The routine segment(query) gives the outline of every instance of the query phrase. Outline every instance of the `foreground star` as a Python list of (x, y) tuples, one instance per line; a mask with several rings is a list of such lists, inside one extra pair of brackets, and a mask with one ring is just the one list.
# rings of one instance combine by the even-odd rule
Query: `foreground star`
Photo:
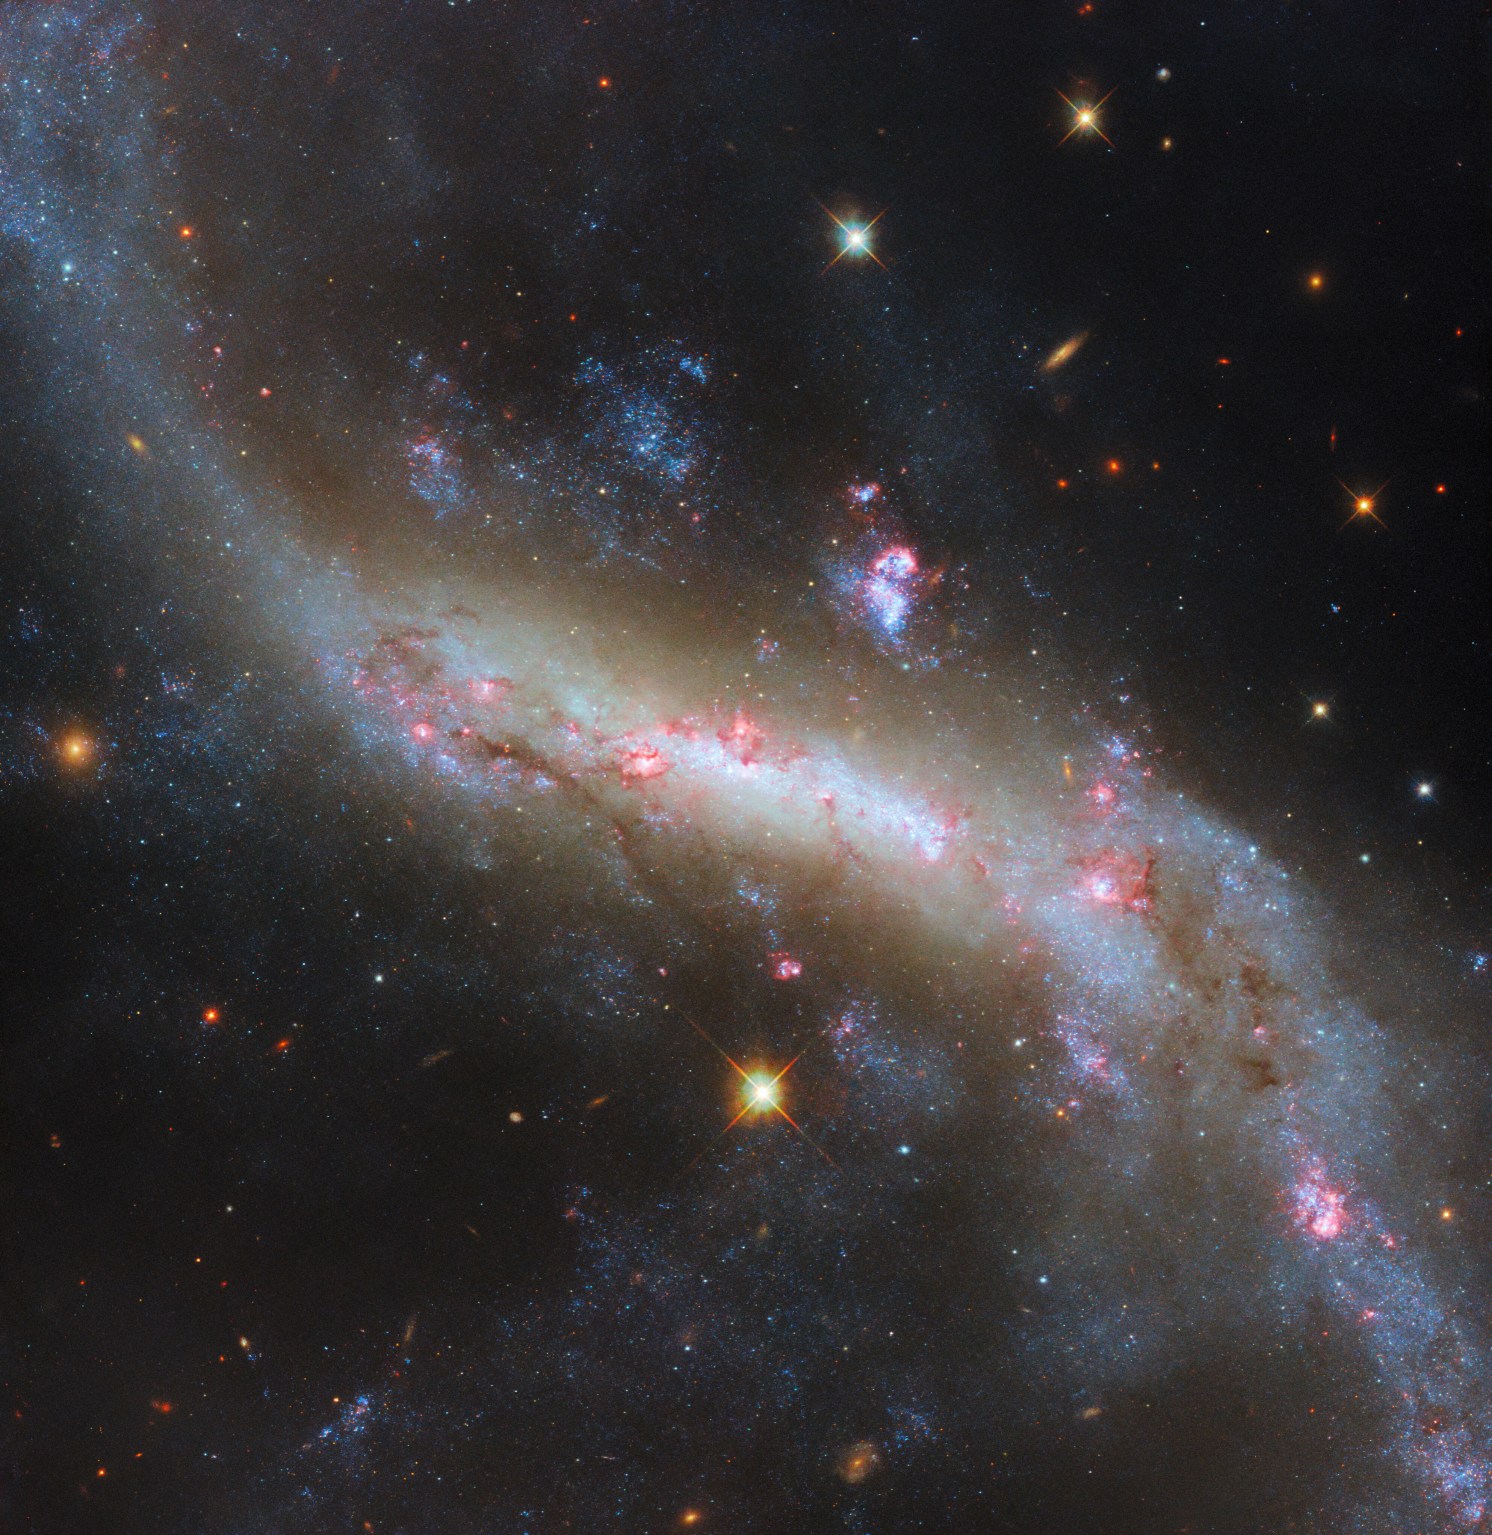
[(824, 269), (825, 273), (847, 255), (856, 258), (867, 257), (883, 269), (888, 270), (873, 249), (871, 243), (871, 232), (887, 210), (883, 210), (865, 224), (847, 223), (825, 206), (825, 211), (842, 234), (841, 248)]
[(1358, 520), (1371, 519), (1381, 526), (1386, 526), (1376, 512), (1376, 501), (1389, 482), (1386, 481), (1370, 494), (1364, 494), (1354, 490), (1338, 478), (1338, 483), (1352, 500), (1352, 510), (1343, 528)]
[(774, 1073), (763, 1070), (750, 1071), (731, 1057), (693, 1020), (689, 1019), (690, 1024), (732, 1068), (742, 1079), (741, 1108), (720, 1133), (722, 1137), (749, 1115), (779, 1115), (810, 1145), (833, 1166), (833, 1160), (786, 1110), (781, 1103), (781, 1084), (800, 1058), (802, 1052)]
[(1059, 147), (1076, 134), (1090, 132), (1098, 135), (1112, 149), (1113, 143), (1098, 125), (1098, 113), (1102, 106), (1115, 93), (1112, 89), (1097, 103), (1090, 105), (1075, 103), (1059, 90), (1057, 93), (1073, 112), (1073, 123), (1069, 130), (1059, 142)]

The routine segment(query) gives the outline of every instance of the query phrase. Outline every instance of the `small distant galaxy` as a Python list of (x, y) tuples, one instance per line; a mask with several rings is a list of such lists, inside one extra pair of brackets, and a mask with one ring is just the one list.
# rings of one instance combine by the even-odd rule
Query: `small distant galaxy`
[(1360, 16), (1080, 4), (1013, 17), (974, 4), (752, 7), (17, 0), (0, 10), (0, 298), (5, 534), (0, 760), (6, 830), (7, 1528), (93, 1535), (540, 1535), (563, 1531), (1421, 1535), (1492, 1530), (1492, 864), (1484, 92), (1465, 18), (1368, 3)]

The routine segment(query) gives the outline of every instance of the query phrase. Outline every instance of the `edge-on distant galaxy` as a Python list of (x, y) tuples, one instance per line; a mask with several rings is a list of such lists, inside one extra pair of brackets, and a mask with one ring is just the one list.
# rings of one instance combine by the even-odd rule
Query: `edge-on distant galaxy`
[(6, 544), (0, 768), (7, 836), (8, 1451), (0, 1507), (16, 1530), (214, 1535), (917, 1531), (1404, 1535), (1492, 1529), (1488, 615), (1484, 36), (1456, 14), (1116, 7), (599, 5), (18, 2), (0, 8), (0, 315)]

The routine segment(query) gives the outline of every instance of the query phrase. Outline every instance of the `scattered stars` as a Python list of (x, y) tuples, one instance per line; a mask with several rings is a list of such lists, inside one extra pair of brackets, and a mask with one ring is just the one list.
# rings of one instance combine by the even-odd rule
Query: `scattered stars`
[[(979, 29), (941, 26), (908, 56), (905, 13), (855, 22), (895, 78), (843, 68), (847, 36), (776, 13), (755, 27), (704, 8), (688, 29), (555, 10), (528, 25), (493, 105), (454, 0), (434, 48), (409, 29), (191, 15), (222, 56), (87, 6), (32, 60), (17, 42), (60, 16), (2, 28), (6, 241), (30, 247), (8, 312), (20, 337), (17, 532), (38, 541), (7, 618), (7, 770), (39, 877), (17, 878), (21, 945), (37, 944), (35, 1111), (20, 1130), (39, 1193), (41, 1324), (21, 1409), (44, 1452), (74, 1418), (58, 1496), (156, 1509), (215, 1460), (213, 1506), (338, 1511), (356, 1491), (355, 1525), (781, 1526), (817, 1509), (869, 1528), (998, 1498), (1033, 1422), (1077, 1456), (1184, 1458), (1226, 1414), (1166, 1438), (1217, 1349), (1219, 1304), (1304, 1360), (1268, 1404), (1333, 1427), (1331, 1495), (1388, 1487), (1395, 1453), (1456, 1505), (1420, 1522), (1470, 1527), (1492, 1481), (1479, 1439), (1486, 1298), (1452, 1252), (1475, 1132), (1475, 1018), (1480, 910), (1422, 849), (1481, 809), (1462, 723), (1476, 570), (1444, 564), (1476, 541), (1473, 349), (1444, 350), (1448, 307), (1476, 308), (1436, 219), (1464, 133), (1369, 136), (1373, 153), (1427, 177), (1410, 204), (1348, 198), (1343, 266), (1291, 170), (1294, 120), (1347, 121), (1362, 71), (1273, 70), (1295, 96), (1145, 92), (1143, 35), (1054, 114), (1038, 81), (1032, 150), (1096, 136), (1115, 162), (1063, 165), (1040, 209), (982, 189), (948, 57)], [(1242, 1435), (1309, 1524), (1312, 1458), (1262, 1418)], [(1120, 188), (1125, 161), (1169, 115), (1191, 147)], [(1409, 912), (1415, 971), (1398, 975), (1372, 934)], [(719, 1065), (682, 1030), (657, 1043), (690, 1009), (739, 1054)], [(623, 103), (595, 64), (625, 44), (638, 89)], [(810, 195), (860, 178), (868, 200), (812, 216)], [(1356, 187), (1371, 156), (1342, 133), (1333, 174)], [(1090, 242), (1059, 293), (1051, 239)], [(358, 90), (397, 78), (399, 112), (364, 111)], [(345, 54), (350, 112), (315, 105)], [(1376, 1321), (1361, 1359), (1315, 1343)], [(1324, 533), (1392, 510), (1394, 538)], [(1320, 417), (1338, 414), (1343, 452), (1320, 467)], [(1374, 337), (1404, 335), (1389, 367), (1367, 365)], [(344, 1412), (308, 1446), (304, 1429), (327, 1399)], [(503, 1475), (461, 1471), (498, 1444)]]

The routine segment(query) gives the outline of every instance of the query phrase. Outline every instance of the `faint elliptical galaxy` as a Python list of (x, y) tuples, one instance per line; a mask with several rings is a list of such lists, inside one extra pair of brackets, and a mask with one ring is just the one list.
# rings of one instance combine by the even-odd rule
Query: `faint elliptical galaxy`
[[(1235, 149), (1208, 108), (1207, 81), (1287, 77), (1306, 126), (1340, 148), (1326, 27), (1293, 14), (1114, 20), (1086, 5), (1000, 28), (971, 8), (658, 9), (360, 3), (171, 6), (61, 0), (0, 8), (0, 217), (9, 477), (3, 778), (18, 844), (9, 1069), (17, 1251), (6, 1513), (18, 1529), (228, 1532), (658, 1530), (1452, 1531), (1492, 1528), (1492, 1276), (1487, 1265), (1486, 725), (1469, 723), (1487, 627), (1469, 521), (1486, 510), (1475, 362), (1405, 349), (1406, 397), (1432, 377), (1445, 399), (1367, 405), (1342, 291), (1462, 341), (1485, 320), (1449, 213), (1441, 287), (1324, 233), (1271, 130)], [(1230, 154), (1264, 257), (1220, 256), (1212, 300), (1126, 249), (1199, 252)], [(1417, 660), (1466, 631), (1464, 668), (1392, 724)], [(1403, 21), (1392, 45), (1419, 72), (1455, 28)], [(1069, 212), (987, 223), (1035, 175)], [(971, 79), (995, 55), (997, 79), (1033, 77), (985, 123)], [(1335, 389), (1276, 384), (1296, 356), (1339, 355)], [(1461, 83), (1394, 94), (1385, 134), (1441, 92), (1453, 119)], [(1055, 236), (1089, 208), (1113, 228), (1074, 250)], [(988, 133), (1010, 168), (972, 168), (958, 146)], [(1373, 646), (1406, 654), (1373, 701)], [(1245, 302), (1227, 284), (1276, 262)]]

